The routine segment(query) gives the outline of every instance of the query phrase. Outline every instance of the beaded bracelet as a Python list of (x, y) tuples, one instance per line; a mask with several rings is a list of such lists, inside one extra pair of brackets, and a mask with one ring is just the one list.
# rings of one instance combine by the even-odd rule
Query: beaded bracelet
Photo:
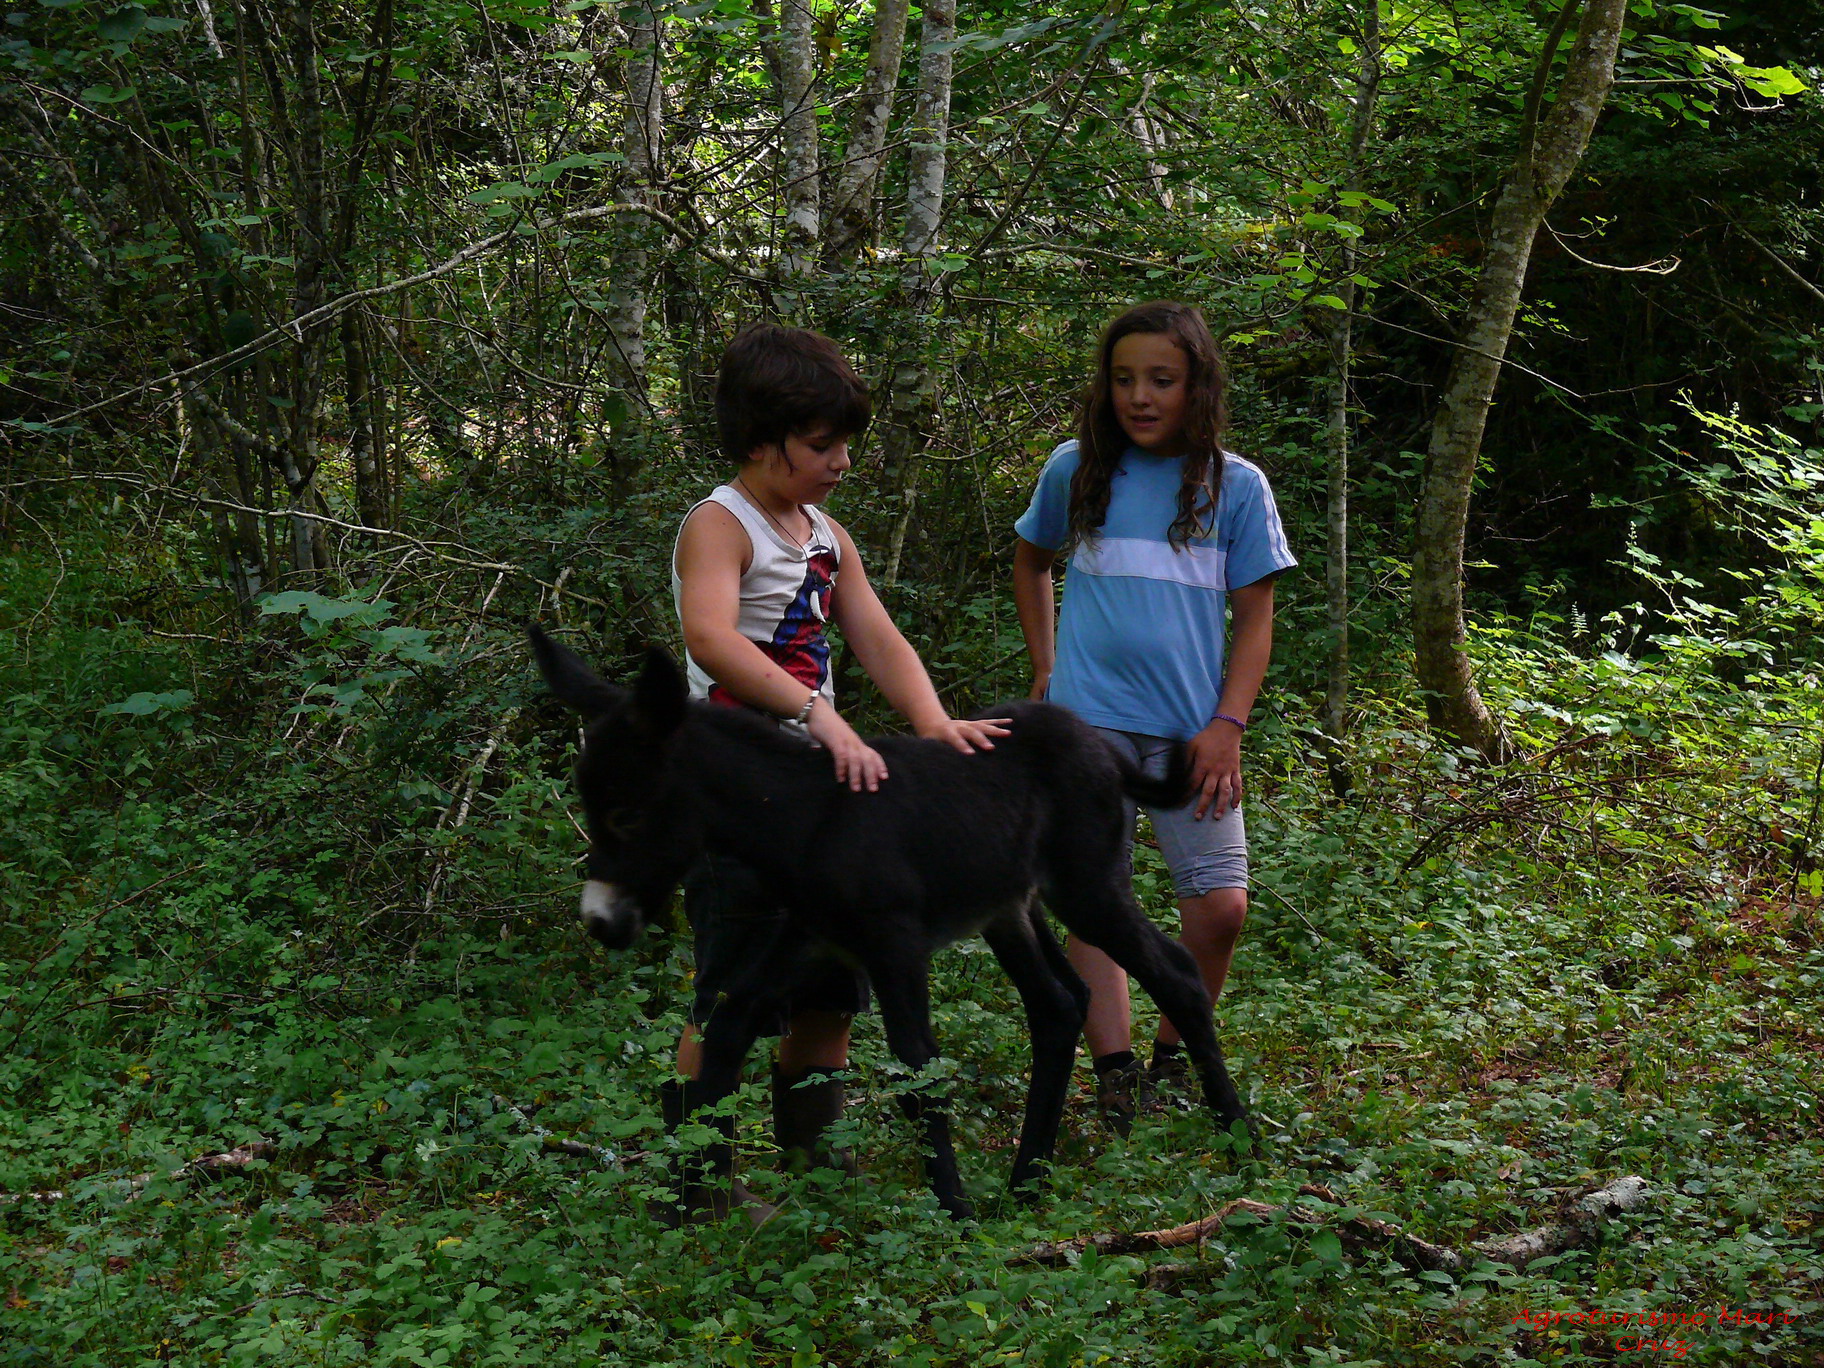
[(1215, 713), (1212, 720), (1218, 720), (1227, 722), (1237, 727), (1239, 731), (1245, 733), (1247, 729), (1247, 723), (1240, 719), (1226, 714)]
[(792, 720), (797, 725), (806, 725), (816, 703), (821, 695), (819, 691), (812, 691), (805, 703)]

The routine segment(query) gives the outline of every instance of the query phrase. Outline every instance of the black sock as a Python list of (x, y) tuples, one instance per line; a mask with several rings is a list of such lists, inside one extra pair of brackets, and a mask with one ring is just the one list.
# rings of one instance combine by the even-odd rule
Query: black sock
[(1093, 1066), (1096, 1076), (1101, 1077), (1113, 1071), (1130, 1067), (1136, 1062), (1136, 1057), (1131, 1050), (1121, 1050), (1100, 1056), (1094, 1059)]
[(1182, 1054), (1182, 1044), (1155, 1040), (1153, 1044), (1153, 1050), (1150, 1068), (1155, 1071), (1176, 1061)]

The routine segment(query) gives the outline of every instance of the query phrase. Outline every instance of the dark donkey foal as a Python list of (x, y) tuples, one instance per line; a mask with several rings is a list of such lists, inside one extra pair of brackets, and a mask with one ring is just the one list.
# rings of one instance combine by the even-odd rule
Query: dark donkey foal
[[(686, 870), (706, 848), (753, 868), (786, 911), (781, 933), (707, 1024), (693, 1106), (708, 1106), (733, 1090), (765, 1008), (785, 995), (809, 945), (824, 942), (857, 961), (871, 978), (890, 1049), (910, 1069), (922, 1072), (938, 1053), (929, 1018), (928, 965), (938, 947), (971, 934), (982, 934), (1021, 996), (1032, 1040), (1033, 1068), (1011, 1186), (1023, 1192), (1052, 1154), (1088, 995), (1033, 901), (1035, 890), (1072, 933), (1101, 948), (1143, 985), (1183, 1037), (1214, 1114), (1224, 1125), (1246, 1117), (1214, 1037), (1211, 1003), (1188, 952), (1155, 928), (1136, 905), (1124, 858), (1124, 793), (1150, 803), (1182, 802), (1189, 784), (1182, 757), (1166, 782), (1147, 781), (1067, 709), (1041, 703), (1003, 704), (993, 715), (1011, 717), (1011, 732), (990, 751), (966, 756), (939, 742), (896, 736), (872, 741), (891, 771), (877, 793), (854, 793), (833, 779), (828, 755), (751, 712), (690, 701), (672, 658), (655, 649), (630, 690), (602, 682), (581, 659), (534, 627), (530, 636), (551, 692), (590, 718), (576, 772), (590, 837), (581, 914), (593, 936), (622, 949), (664, 908)], [(906, 1110), (923, 1125), (929, 1181), (946, 1212), (968, 1216), (944, 1109), (912, 1092)]]

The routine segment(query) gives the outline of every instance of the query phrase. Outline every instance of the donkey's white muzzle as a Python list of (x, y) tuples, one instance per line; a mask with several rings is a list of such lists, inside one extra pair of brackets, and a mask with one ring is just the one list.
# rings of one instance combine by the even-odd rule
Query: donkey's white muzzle
[(581, 917), (587, 931), (598, 941), (611, 949), (626, 949), (637, 938), (643, 926), (643, 919), (635, 902), (616, 886), (602, 881), (590, 880), (585, 884), (581, 899)]

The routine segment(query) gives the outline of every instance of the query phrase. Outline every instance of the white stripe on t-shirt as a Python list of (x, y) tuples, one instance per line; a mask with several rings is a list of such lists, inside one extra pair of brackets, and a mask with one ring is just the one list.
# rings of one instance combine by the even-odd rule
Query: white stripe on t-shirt
[(1144, 579), (1173, 583), (1220, 592), (1226, 590), (1226, 553), (1219, 547), (1190, 544), (1177, 551), (1168, 542), (1137, 538), (1091, 537), (1078, 547), (1071, 560), (1072, 568), (1086, 574)]

